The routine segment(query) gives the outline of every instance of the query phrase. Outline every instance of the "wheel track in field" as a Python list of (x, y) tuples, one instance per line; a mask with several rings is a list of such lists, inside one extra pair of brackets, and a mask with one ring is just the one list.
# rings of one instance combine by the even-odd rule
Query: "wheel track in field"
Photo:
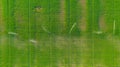
[(81, 6), (81, 16), (83, 17), (81, 17), (79, 26), (82, 32), (85, 32), (87, 28), (86, 25), (87, 27), (87, 0), (79, 0), (79, 4), (81, 4), (78, 6)]
[(62, 31), (65, 30), (65, 24), (66, 26), (65, 17), (65, 0), (60, 0), (60, 17), (59, 17), (61, 24), (62, 28), (61, 26), (62, 30), (61, 28), (60, 32), (64, 32)]
[[(106, 32), (107, 31), (107, 27), (105, 21), (105, 17), (106, 13), (105, 15), (104, 12), (102, 8), (103, 6), (101, 6), (101, 10), (102, 9), (101, 11), (102, 11), (100, 17), (99, 16), (99, 21), (100, 27), (103, 32)], [(101, 1), (101, 5), (105, 3), (104, 2), (103, 0)]]
[(99, 22), (100, 30), (103, 30), (101, 31), (106, 32), (107, 28), (106, 24), (105, 23), (105, 19), (104, 15), (101, 15), (99, 18)]
[(3, 10), (2, 5), (2, 1), (0, 1), (0, 26), (1, 24), (0, 28), (0, 32), (4, 33), (2, 32), (4, 32), (4, 27), (3, 16), (2, 18), (3, 14)]
[[(87, 10), (89, 7), (87, 5), (87, 0), (79, 0), (79, 4), (81, 4), (78, 6), (81, 6), (81, 17), (79, 25), (79, 27), (83, 33), (84, 32), (87, 31), (87, 24), (88, 20), (87, 22), (88, 17), (86, 16), (88, 16), (87, 12), (88, 14)], [(102, 10), (100, 11), (102, 11), (100, 16), (99, 17), (99, 21), (98, 21), (100, 29), (101, 30), (104, 32), (108, 31), (107, 30), (107, 27), (105, 21), (105, 15), (102, 13), (105, 11)], [(101, 3), (103, 4), (102, 0)], [(99, 8), (101, 9), (101, 7)]]
[(5, 38), (1, 38), (3, 37), (4, 37), (6, 28), (5, 29), (5, 25), (4, 20), (3, 15), (4, 17), (3, 12), (4, 14), (3, 10), (3, 6), (2, 2), (3, 4), (2, 0), (0, 0), (0, 34), (2, 37), (0, 38), (0, 43), (1, 45), (5, 44), (6, 40), (6, 38)]

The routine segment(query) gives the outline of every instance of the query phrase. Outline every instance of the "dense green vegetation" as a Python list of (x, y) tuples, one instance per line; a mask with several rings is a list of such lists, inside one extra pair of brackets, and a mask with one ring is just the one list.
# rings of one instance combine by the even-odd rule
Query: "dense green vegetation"
[[(119, 6), (120, 2), (119, 0), (0, 0), (0, 53), (0, 67), (119, 67), (120, 65), (120, 61), (119, 56), (120, 52), (119, 47), (119, 35), (120, 37), (119, 31), (120, 33), (119, 20), (120, 17), (119, 12), (120, 8)], [(81, 21), (83, 17), (84, 15), (85, 17), (85, 21)], [(86, 11), (86, 15), (81, 13), (85, 13), (81, 11)], [(81, 22), (83, 25), (84, 23), (83, 27), (80, 27)], [(85, 28), (85, 31), (82, 30)], [(83, 4), (81, 2), (83, 1)], [(84, 3), (85, 6), (83, 6)]]

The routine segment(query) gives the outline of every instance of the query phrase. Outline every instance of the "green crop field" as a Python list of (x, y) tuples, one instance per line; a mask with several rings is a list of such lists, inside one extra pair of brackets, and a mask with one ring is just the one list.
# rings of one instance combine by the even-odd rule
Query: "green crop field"
[(0, 67), (120, 67), (120, 19), (120, 8), (119, 3), (120, 5), (120, 0), (0, 0)]

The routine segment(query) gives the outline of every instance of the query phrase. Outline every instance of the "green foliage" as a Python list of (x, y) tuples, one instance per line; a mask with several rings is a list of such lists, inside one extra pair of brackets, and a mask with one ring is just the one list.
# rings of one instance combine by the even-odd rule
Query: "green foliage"
[[(113, 67), (113, 65), (119, 65), (119, 59), (118, 61), (119, 55), (119, 49), (117, 48), (119, 44), (119, 40), (117, 40), (117, 37), (119, 37), (120, 29), (120, 25), (119, 21), (120, 15), (119, 14), (120, 6), (119, 8), (120, 1), (118, 0), (86, 0), (87, 2), (86, 7), (87, 5), (87, 10), (86, 12), (87, 18), (85, 19), (87, 24), (84, 26), (88, 27), (86, 28), (87, 32), (84, 32), (85, 36), (81, 34), (82, 32), (79, 24), (83, 22), (84, 21), (80, 22), (81, 18), (83, 14), (81, 14), (81, 5), (78, 0), (64, 0), (65, 2), (64, 6), (65, 8), (65, 19), (64, 23), (59, 20), (61, 19), (60, 12), (63, 11), (59, 9), (63, 6), (61, 6), (60, 1), (62, 0), (2, 0), (3, 5), (2, 5), (4, 13), (3, 14), (4, 21), (5, 25), (5, 30), (8, 36), (4, 36), (0, 35), (0, 67), (9, 67), (7, 66), (14, 67), (45, 67), (60, 67), (60, 64), (66, 67), (68, 67), (66, 66), (72, 67), (72, 63), (76, 65), (76, 67), (81, 67), (80, 64), (82, 65), (82, 64), (87, 67), (91, 67), (96, 66), (96, 64), (100, 63), (109, 67)], [(100, 19), (102, 15), (104, 18), (103, 25), (108, 29), (103, 30), (102, 25)], [(113, 34), (113, 30), (114, 22), (115, 20), (115, 34)], [(37, 43), (30, 42), (31, 39), (36, 41)], [(9, 34), (9, 32), (12, 32), (17, 34), (18, 35), (13, 34)], [(61, 25), (63, 23), (64, 27), (64, 30)], [(60, 30), (63, 29), (62, 31)]]

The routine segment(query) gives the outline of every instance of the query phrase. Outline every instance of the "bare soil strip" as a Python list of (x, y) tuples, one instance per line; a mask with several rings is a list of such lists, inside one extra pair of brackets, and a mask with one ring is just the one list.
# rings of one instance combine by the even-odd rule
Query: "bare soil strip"
[(80, 21), (79, 26), (82, 32), (85, 32), (87, 28), (86, 25), (87, 27), (87, 0), (80, 0), (79, 3), (80, 1), (81, 11), (81, 17)]
[(3, 7), (2, 0), (0, 0), (0, 50), (2, 50), (3, 46), (1, 45), (4, 45), (6, 43), (7, 39), (8, 38), (4, 37), (5, 33), (5, 28), (6, 30), (5, 25), (5, 24), (3, 16)]
[(65, 6), (66, 8), (65, 4), (65, 0), (60, 0), (60, 7), (61, 5), (60, 10), (60, 18), (59, 18), (61, 23), (60, 23), (62, 27), (61, 28), (60, 32), (64, 32), (62, 31), (65, 30), (65, 24), (66, 26), (65, 17)]
[[(104, 32), (108, 31), (107, 30), (107, 27), (105, 21), (105, 17), (106, 13), (105, 15), (103, 10), (101, 10), (102, 12), (100, 13), (102, 13), (100, 17), (99, 18), (100, 29)], [(103, 5), (104, 1), (102, 0), (101, 2)]]
[(3, 13), (2, 2), (0, 0), (0, 33), (3, 33), (5, 28), (4, 27), (3, 17)]
[(105, 18), (103, 14), (100, 18), (99, 16), (100, 21), (99, 19), (100, 29), (104, 32), (108, 31), (107, 30), (107, 27), (105, 23)]

